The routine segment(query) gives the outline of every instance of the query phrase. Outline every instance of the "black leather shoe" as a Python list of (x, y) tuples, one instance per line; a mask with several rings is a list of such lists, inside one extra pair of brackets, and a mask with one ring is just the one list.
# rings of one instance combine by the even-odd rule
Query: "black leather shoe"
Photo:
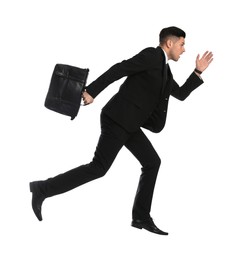
[(151, 219), (145, 221), (139, 220), (133, 220), (131, 224), (131, 226), (132, 226), (139, 229), (145, 229), (153, 233), (155, 233), (161, 235), (168, 235), (168, 233), (163, 231), (156, 227), (156, 225), (154, 223), (152, 218), (149, 218)]
[(30, 190), (32, 193), (32, 208), (35, 214), (39, 221), (42, 221), (42, 217), (41, 210), (42, 204), (46, 197), (41, 193), (40, 189), (39, 185), (40, 186), (41, 181), (34, 181), (36, 182), (32, 182), (28, 185), (30, 186)]

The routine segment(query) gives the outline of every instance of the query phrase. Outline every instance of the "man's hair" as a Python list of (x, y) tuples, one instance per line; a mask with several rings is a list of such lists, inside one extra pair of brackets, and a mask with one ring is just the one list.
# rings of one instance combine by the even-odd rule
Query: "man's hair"
[(168, 38), (172, 36), (177, 37), (181, 37), (185, 38), (186, 37), (186, 33), (181, 29), (177, 27), (173, 26), (171, 27), (163, 28), (160, 33), (159, 35), (159, 39), (160, 43), (161, 44), (165, 43)]

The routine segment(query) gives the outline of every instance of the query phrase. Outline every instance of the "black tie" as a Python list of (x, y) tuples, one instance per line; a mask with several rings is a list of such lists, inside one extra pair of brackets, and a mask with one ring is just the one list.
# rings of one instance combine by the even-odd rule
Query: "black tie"
[(164, 76), (163, 74), (164, 78), (163, 80), (164, 82), (166, 84), (168, 77), (168, 72), (169, 68), (168, 65), (169, 67), (168, 63), (164, 65)]

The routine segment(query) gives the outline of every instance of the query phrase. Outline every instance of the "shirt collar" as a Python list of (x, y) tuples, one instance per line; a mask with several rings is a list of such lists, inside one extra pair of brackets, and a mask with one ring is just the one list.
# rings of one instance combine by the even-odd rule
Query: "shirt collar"
[(166, 53), (163, 49), (164, 48), (160, 48), (163, 50), (165, 57), (165, 64), (168, 64), (168, 57)]

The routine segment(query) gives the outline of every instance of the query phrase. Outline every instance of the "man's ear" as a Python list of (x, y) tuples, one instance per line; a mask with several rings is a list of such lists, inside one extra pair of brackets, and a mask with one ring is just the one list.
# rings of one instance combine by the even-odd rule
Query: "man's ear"
[(171, 48), (173, 44), (173, 41), (170, 39), (169, 38), (166, 42), (166, 44), (167, 48)]

